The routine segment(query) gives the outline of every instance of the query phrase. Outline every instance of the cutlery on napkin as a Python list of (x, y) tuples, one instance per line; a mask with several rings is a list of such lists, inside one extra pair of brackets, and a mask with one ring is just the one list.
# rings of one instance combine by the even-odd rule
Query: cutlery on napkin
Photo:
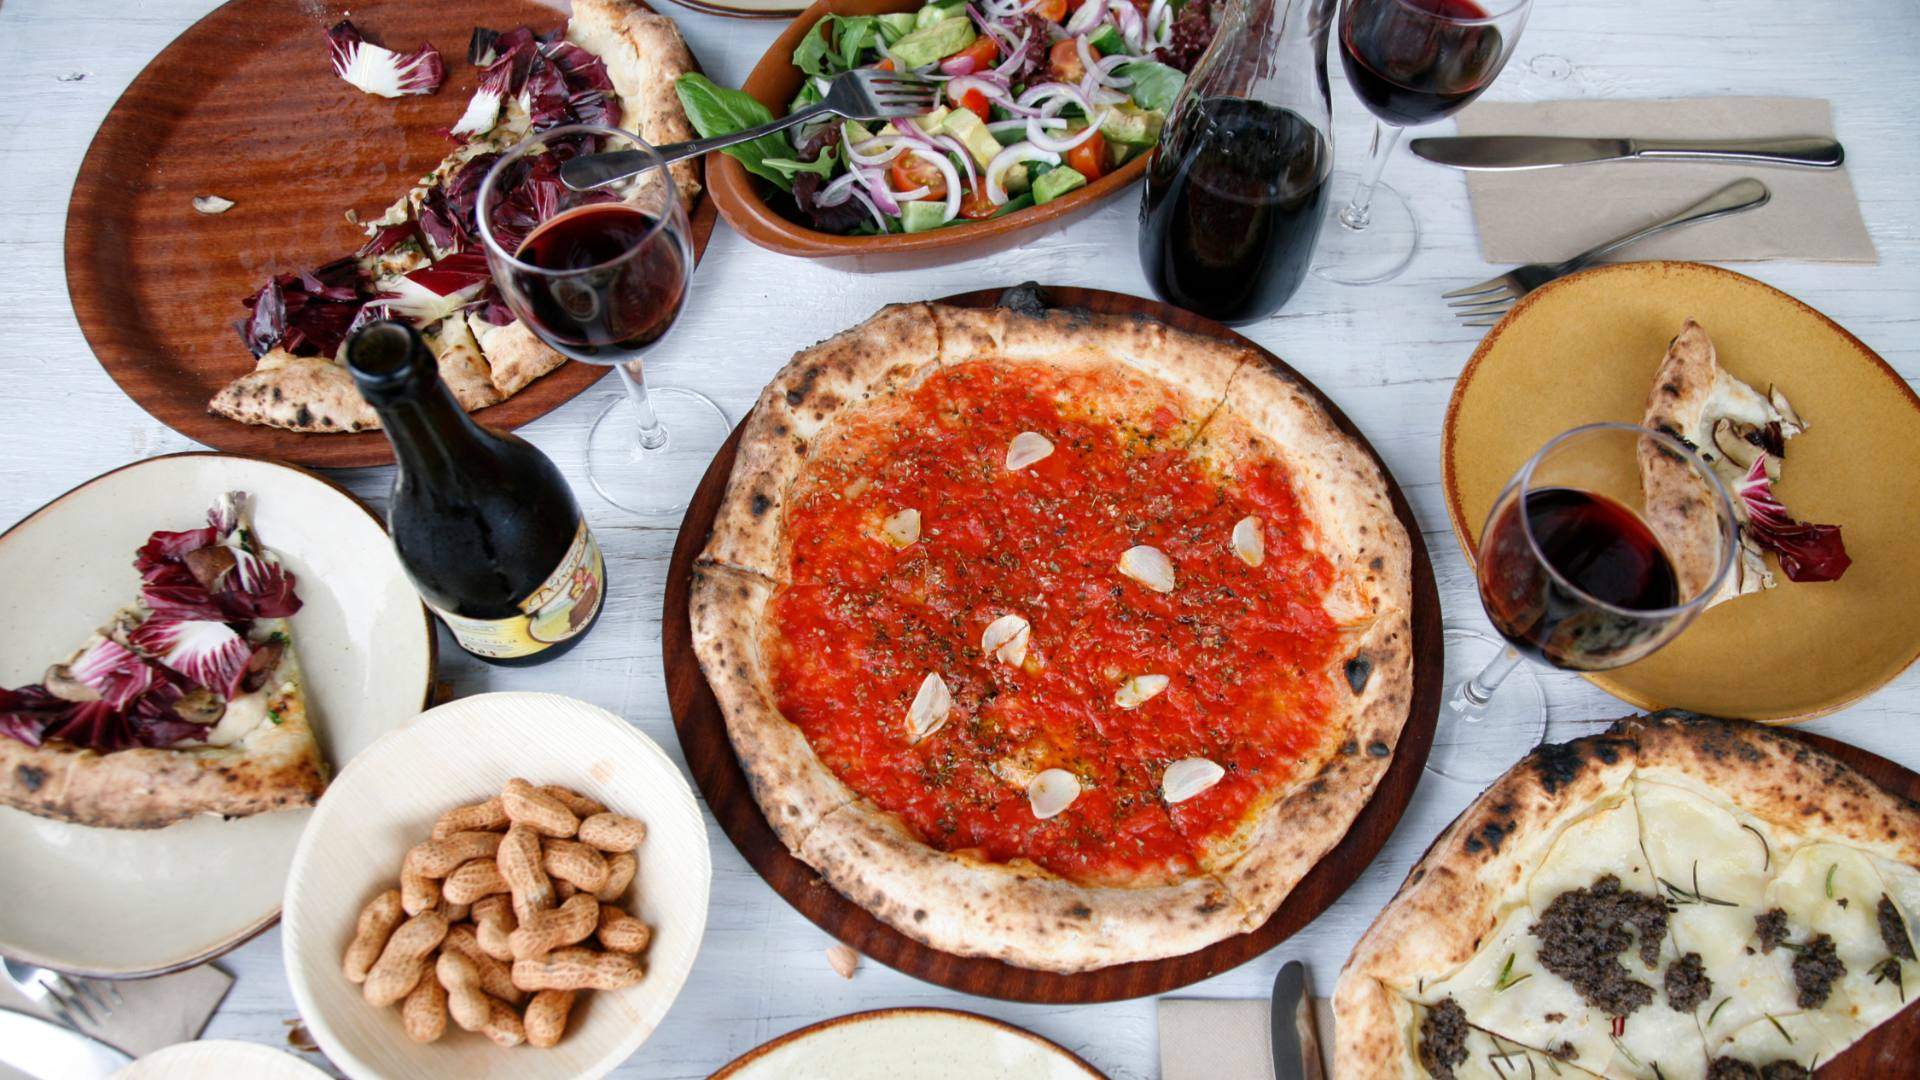
[[(78, 1031), (107, 1043), (136, 1058), (166, 1046), (197, 1038), (232, 984), (233, 977), (207, 963), (171, 974), (142, 979), (120, 980), (113, 984), (123, 1000), (112, 1007), (112, 1014), (94, 1022), (77, 1017)], [(51, 1011), (30, 1000), (10, 986), (0, 982), (0, 1006), (59, 1023)]]
[[(1484, 258), (1491, 263), (1550, 262), (1656, 219), (1676, 206), (1676, 194), (1712, 190), (1753, 171), (1750, 161), (1623, 160), (1537, 170), (1468, 172), (1467, 183)], [(1530, 103), (1478, 102), (1457, 116), (1461, 136), (1525, 133), (1540, 135), (1588, 135), (1595, 132), (1630, 132), (1643, 139), (1687, 140), (1774, 139), (1795, 136), (1833, 137), (1831, 105), (1815, 98), (1729, 98), (1559, 101)], [(1774, 259), (1869, 263), (1877, 261), (1846, 168), (1768, 168), (1769, 205), (1754, 212), (1646, 240), (1634, 248), (1636, 258), (1735, 261)]]
[[(1274, 1070), (1269, 1000), (1193, 999), (1162, 999), (1157, 1006), (1161, 1080), (1273, 1080)], [(1329, 1000), (1315, 996), (1313, 1002), (1325, 1075), (1331, 1077), (1334, 1025)]]

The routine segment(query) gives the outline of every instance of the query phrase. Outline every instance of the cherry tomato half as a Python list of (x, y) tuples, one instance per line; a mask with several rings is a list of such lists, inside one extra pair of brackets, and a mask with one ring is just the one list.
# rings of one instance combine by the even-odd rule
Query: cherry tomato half
[(982, 34), (971, 45), (954, 55), (958, 57), (970, 57), (974, 62), (974, 71), (991, 68), (998, 57), (998, 45), (992, 37)]
[(962, 199), (959, 209), (959, 216), (971, 220), (979, 220), (992, 217), (1000, 208), (993, 204), (985, 192), (983, 183), (976, 182)]
[[(1055, 81), (1077, 84), (1086, 74), (1085, 66), (1080, 58), (1075, 38), (1069, 38), (1053, 44), (1049, 52), (1049, 70)], [(1097, 49), (1089, 45), (1089, 53), (1097, 60), (1101, 55)]]
[(913, 153), (902, 153), (889, 167), (889, 184), (895, 191), (910, 191), (924, 186), (929, 189), (926, 198), (933, 199), (944, 198), (947, 191), (944, 175), (936, 166)]
[(1080, 173), (1091, 183), (1107, 171), (1108, 163), (1107, 146), (1103, 135), (1098, 131), (1066, 154), (1066, 164)]

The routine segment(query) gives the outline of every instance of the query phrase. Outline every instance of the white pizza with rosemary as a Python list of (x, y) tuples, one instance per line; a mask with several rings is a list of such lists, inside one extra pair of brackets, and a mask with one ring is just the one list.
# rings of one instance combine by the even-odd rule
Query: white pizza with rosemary
[[(565, 361), (511, 313), (493, 282), (476, 223), (480, 184), (503, 153), (528, 136), (566, 125), (596, 124), (634, 131), (655, 146), (694, 138), (674, 90), (674, 81), (695, 66), (674, 22), (627, 0), (573, 0), (570, 20), (561, 29), (474, 30), (467, 60), (483, 70), (478, 88), (460, 116), (448, 115), (449, 135), (457, 147), (375, 220), (364, 223), (367, 239), (358, 251), (303, 273), (279, 273), (244, 302), (248, 313), (237, 327), (257, 366), (222, 389), (209, 403), (209, 411), (235, 420), (311, 433), (353, 432), (378, 427), (378, 418), (361, 398), (337, 356), (348, 334), (363, 321), (381, 317), (403, 319), (419, 327), (438, 360), (441, 377), (467, 411), (500, 403)], [(361, 89), (386, 96), (433, 93), (445, 69), (430, 45), (403, 55), (370, 43), (344, 19), (327, 33), (335, 72)], [(546, 153), (502, 177), (494, 227), (502, 242), (515, 243), (549, 213), (559, 187), (559, 154)], [(689, 205), (701, 189), (693, 163), (672, 166), (677, 193)], [(571, 140), (573, 153), (598, 150), (597, 136), (584, 132)]]
[(691, 606), (695, 645), (757, 799), (784, 843), (843, 893), (905, 933), (942, 950), (1070, 972), (1188, 952), (1263, 923), (1313, 864), (1340, 839), (1388, 766), (1409, 706), (1411, 675), (1409, 546), (1374, 458), (1300, 388), (1247, 348), (1140, 319), (1071, 312), (902, 305), (795, 357), (765, 391), (743, 434), (727, 495), (697, 569)]
[(227, 494), (208, 512), (206, 525), (181, 531), (155, 531), (133, 557), (141, 582), (138, 599), (114, 614), (77, 649), (51, 664), (40, 683), (0, 691), (0, 805), (84, 825), (134, 829), (157, 828), (204, 814), (235, 817), (312, 805), (325, 788), (328, 771), (307, 716), (304, 682), (287, 619), (300, 609), (293, 576), (255, 534), (245, 493)]
[(1804, 1078), (1904, 1008), (1920, 981), (1913, 932), (1920, 915), (1920, 808), (1800, 740), (1756, 725), (1669, 712), (1622, 720), (1602, 735), (1536, 749), (1488, 789), (1439, 837), (1355, 948), (1336, 990), (1337, 1072), (1344, 1077), (1508, 1078), (1553, 1076), (1733, 1080)]

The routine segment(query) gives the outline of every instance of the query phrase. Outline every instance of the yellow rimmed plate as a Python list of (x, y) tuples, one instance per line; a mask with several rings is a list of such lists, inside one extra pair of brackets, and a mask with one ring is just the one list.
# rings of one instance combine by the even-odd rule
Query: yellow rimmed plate
[(1695, 318), (1708, 331), (1727, 370), (1761, 390), (1776, 383), (1810, 426), (1790, 446), (1777, 494), (1801, 520), (1840, 524), (1853, 565), (1837, 583), (1793, 583), (1776, 573), (1778, 588), (1717, 605), (1661, 652), (1628, 667), (1586, 676), (1601, 688), (1642, 709), (1677, 707), (1720, 716), (1779, 723), (1804, 720), (1839, 709), (1887, 683), (1920, 655), (1920, 458), (1920, 399), (1883, 359), (1823, 314), (1760, 281), (1720, 268), (1680, 261), (1600, 266), (1550, 284), (1523, 299), (1483, 340), (1457, 382), (1443, 429), (1443, 483), (1456, 538), (1471, 558), (1492, 501), (1522, 463), (1549, 438), (1576, 425), (1605, 420), (1639, 422), (1655, 368), (1685, 318)]

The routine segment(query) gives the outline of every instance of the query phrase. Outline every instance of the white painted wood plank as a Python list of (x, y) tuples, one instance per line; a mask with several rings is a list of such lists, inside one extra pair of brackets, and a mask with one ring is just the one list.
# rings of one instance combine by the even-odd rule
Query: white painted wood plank
[[(1611, 4), (1541, 2), (1492, 98), (1796, 94), (1831, 98), (1862, 210), (1883, 261), (1875, 267), (1755, 264), (1739, 268), (1796, 295), (1843, 323), (1912, 381), (1920, 376), (1920, 146), (1912, 131), (1920, 78), (1910, 47), (1920, 36), (1920, 7), (1908, 0), (1810, 4), (1800, 0), (1617, 0)], [(121, 90), (172, 37), (213, 6), (211, 0), (4, 0), (0, 13), (0, 365), (0, 521), (12, 521), (72, 485), (131, 459), (193, 446), (127, 401), (91, 358), (66, 299), (61, 250), (67, 194), (91, 135)], [(1439, 487), (1438, 434), (1453, 381), (1478, 335), (1450, 324), (1435, 294), (1484, 275), (1460, 176), (1401, 156), (1387, 176), (1412, 198), (1422, 218), (1426, 247), (1401, 279), (1380, 287), (1346, 288), (1311, 279), (1282, 314), (1246, 330), (1327, 390), (1368, 434), (1409, 494), (1433, 552), (1446, 611), (1455, 619), (1479, 619), (1472, 581), (1452, 540)], [(766, 1038), (819, 1019), (865, 1008), (919, 1003), (972, 1009), (1024, 1025), (1065, 1044), (1120, 1080), (1158, 1075), (1151, 1001), (1073, 1008), (1012, 1005), (954, 994), (866, 962), (851, 983), (834, 976), (822, 955), (830, 941), (765, 887), (709, 819), (715, 866), (711, 920), (699, 965), (667, 1021), (619, 1076), (700, 1077)], [(700, 387), (738, 415), (791, 351), (862, 319), (880, 304), (1032, 279), (1144, 293), (1133, 250), (1137, 197), (1131, 194), (1015, 250), (920, 272), (879, 274), (771, 256), (719, 226), (681, 325), (654, 357), (655, 379)], [(677, 755), (660, 672), (659, 605), (673, 529), (626, 520), (585, 490), (579, 467), (586, 423), (618, 389), (609, 383), (526, 429), (579, 486), (611, 566), (609, 610), (595, 634), (563, 660), (529, 671), (490, 670), (443, 648), (445, 674), (461, 693), (507, 687), (567, 692), (622, 713)], [(1283, 958), (1305, 957), (1324, 991), (1355, 940), (1431, 838), (1474, 792), (1429, 775), (1395, 836), (1340, 903), (1275, 952), (1184, 992), (1191, 996), (1264, 997)], [(207, 1034), (281, 1044), (294, 1010), (282, 977), (276, 931), (220, 961), (239, 978)], [(1920, 673), (1910, 672), (1862, 704), (1808, 725), (1920, 768)], [(670, 8), (713, 77), (736, 85), (778, 31), (778, 25), (723, 20)], [(1611, 718), (1629, 710), (1571, 675), (1542, 673), (1556, 722)], [(1363, 156), (1368, 120), (1343, 85), (1335, 85), (1336, 148), (1346, 162)], [(383, 503), (386, 469), (340, 473), (353, 490)]]

